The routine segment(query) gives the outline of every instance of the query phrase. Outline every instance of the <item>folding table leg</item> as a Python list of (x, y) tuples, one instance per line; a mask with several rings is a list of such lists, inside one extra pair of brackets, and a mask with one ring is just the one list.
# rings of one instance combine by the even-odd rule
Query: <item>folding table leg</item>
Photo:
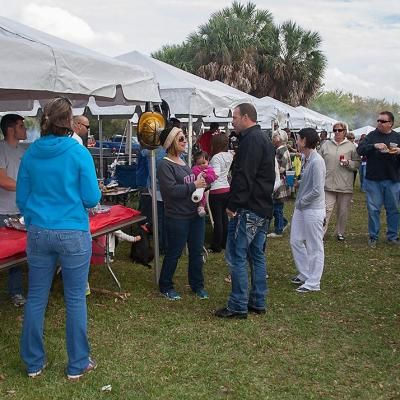
[(120, 283), (111, 267), (110, 259), (109, 244), (109, 234), (106, 234), (106, 266), (108, 269), (114, 280), (118, 286), (119, 290), (122, 291), (122, 288)]

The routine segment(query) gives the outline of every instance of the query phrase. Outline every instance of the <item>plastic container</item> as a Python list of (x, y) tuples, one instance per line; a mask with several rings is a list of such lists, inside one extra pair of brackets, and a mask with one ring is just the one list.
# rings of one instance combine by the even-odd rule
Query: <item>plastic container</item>
[(295, 175), (295, 171), (286, 171), (286, 182), (289, 187), (293, 187), (294, 185)]

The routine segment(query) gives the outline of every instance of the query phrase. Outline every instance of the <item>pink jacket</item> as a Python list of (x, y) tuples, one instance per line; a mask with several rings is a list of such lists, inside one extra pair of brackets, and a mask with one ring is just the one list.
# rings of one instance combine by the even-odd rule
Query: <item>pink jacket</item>
[(196, 177), (201, 173), (203, 173), (203, 176), (207, 184), (210, 184), (215, 181), (218, 177), (215, 172), (213, 168), (210, 166), (208, 166), (204, 168), (200, 166), (193, 166), (192, 168), (192, 172), (194, 173)]

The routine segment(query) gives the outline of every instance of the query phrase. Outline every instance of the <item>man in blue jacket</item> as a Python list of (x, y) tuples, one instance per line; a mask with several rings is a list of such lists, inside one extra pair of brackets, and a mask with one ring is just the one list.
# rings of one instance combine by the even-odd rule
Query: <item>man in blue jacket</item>
[[(226, 211), (229, 219), (226, 255), (231, 269), (232, 288), (227, 307), (216, 311), (215, 316), (223, 318), (247, 318), (248, 311), (263, 315), (266, 310), (266, 303), (265, 299), (267, 290), (266, 277), (266, 263), (264, 249), (268, 224), (272, 216), (273, 208), (272, 194), (275, 180), (275, 150), (267, 135), (262, 132), (257, 122), (257, 112), (252, 104), (244, 103), (235, 108), (233, 114), (233, 124), (235, 131), (239, 133), (239, 148), (235, 160), (230, 191), (230, 197)], [(251, 289), (248, 293), (248, 278), (247, 265), (249, 260), (251, 267)]]

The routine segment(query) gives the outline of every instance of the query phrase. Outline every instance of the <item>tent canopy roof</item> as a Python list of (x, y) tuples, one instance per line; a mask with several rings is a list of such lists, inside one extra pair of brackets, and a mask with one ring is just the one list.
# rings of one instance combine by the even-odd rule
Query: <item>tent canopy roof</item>
[(172, 113), (176, 115), (193, 115), (202, 116), (211, 115), (214, 111), (216, 115), (226, 116), (234, 103), (238, 100), (237, 96), (219, 89), (211, 82), (168, 64), (136, 51), (118, 56), (117, 59), (123, 61), (134, 64), (139, 65), (152, 71), (159, 83), (161, 96), (168, 104)]
[(0, 46), (2, 50), (2, 60), (0, 71), (0, 109), (10, 111), (33, 109), (33, 100), (44, 102), (56, 95), (65, 95), (76, 102), (75, 106), (86, 104), (90, 96), (95, 97), (97, 104), (101, 107), (118, 104), (134, 104), (143, 103), (147, 101), (160, 102), (158, 87), (153, 74), (144, 68), (127, 64), (85, 48), (71, 43), (0, 16)]
[(376, 128), (370, 125), (368, 125), (354, 130), (352, 131), (356, 138), (360, 137), (363, 134), (367, 134), (372, 131), (376, 129)]

